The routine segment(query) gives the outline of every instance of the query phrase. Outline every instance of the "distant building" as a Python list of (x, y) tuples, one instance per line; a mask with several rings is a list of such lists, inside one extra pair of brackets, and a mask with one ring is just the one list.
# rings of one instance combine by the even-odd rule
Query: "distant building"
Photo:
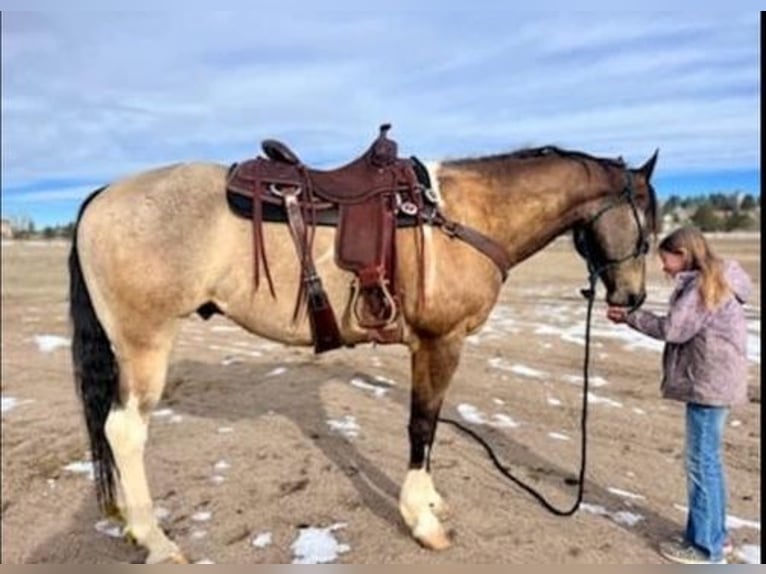
[(2, 218), (2, 222), (1, 237), (4, 239), (8, 239), (13, 238), (14, 234), (13, 228), (11, 224), (10, 220)]

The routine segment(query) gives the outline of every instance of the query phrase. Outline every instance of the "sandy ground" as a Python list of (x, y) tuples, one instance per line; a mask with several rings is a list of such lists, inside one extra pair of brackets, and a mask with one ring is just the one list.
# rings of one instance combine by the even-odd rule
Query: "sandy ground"
[[(655, 549), (658, 542), (680, 531), (684, 521), (683, 406), (658, 398), (660, 345), (603, 319), (605, 305), (599, 300), (594, 315), (585, 503), (572, 518), (550, 515), (536, 500), (500, 475), (479, 445), (445, 424), (439, 428), (433, 459), (434, 482), (451, 507), (452, 548), (439, 553), (423, 550), (409, 536), (398, 516), (397, 495), (407, 464), (408, 356), (402, 347), (366, 347), (314, 357), (310, 350), (285, 348), (248, 334), (219, 316), (207, 322), (195, 317), (186, 323), (174, 353), (166, 394), (152, 423), (147, 452), (149, 478), (163, 525), (193, 561), (224, 563), (290, 563), (297, 560), (358, 563), (662, 563)], [(87, 470), (86, 438), (70, 370), (66, 264), (67, 244), (7, 242), (2, 245), (2, 562), (7, 563), (105, 563), (141, 561), (145, 556), (100, 520)], [(461, 365), (450, 390), (444, 415), (471, 423), (515, 475), (530, 483), (561, 508), (571, 506), (576, 490), (569, 479), (578, 473), (585, 305), (577, 290), (585, 285), (584, 265), (563, 240), (514, 269), (488, 325), (466, 344)], [(749, 404), (731, 413), (725, 438), (731, 532), (740, 561), (760, 556), (760, 253), (759, 236), (715, 237), (714, 243), (722, 254), (739, 258), (751, 273), (758, 289), (747, 310), (751, 330)], [(648, 308), (662, 309), (670, 288), (653, 259), (650, 265)]]

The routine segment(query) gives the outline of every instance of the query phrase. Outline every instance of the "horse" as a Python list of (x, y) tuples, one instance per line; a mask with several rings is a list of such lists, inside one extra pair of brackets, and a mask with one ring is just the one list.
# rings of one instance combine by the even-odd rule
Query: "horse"
[[(150, 414), (163, 394), (171, 350), (182, 319), (212, 308), (253, 334), (287, 345), (310, 346), (313, 338), (306, 317), (294, 319), (294, 295), (300, 287), (300, 265), (286, 224), (263, 222), (262, 239), (276, 293), (253, 288), (254, 249), (251, 223), (233, 213), (225, 198), (229, 166), (208, 162), (172, 164), (132, 175), (94, 191), (80, 206), (70, 253), (70, 316), (73, 326), (72, 355), (77, 393), (81, 399), (95, 473), (97, 502), (105, 513), (117, 513), (125, 522), (125, 534), (147, 551), (146, 563), (187, 563), (183, 552), (160, 527), (154, 514), (144, 459)], [(630, 168), (624, 161), (546, 145), (500, 154), (447, 160), (428, 164), (431, 186), (442, 213), (456, 223), (479, 232), (501, 247), (510, 268), (533, 255), (559, 236), (572, 231), (577, 252), (587, 261), (590, 272), (604, 285), (607, 304), (635, 308), (645, 299), (645, 258), (651, 235), (658, 232), (657, 199), (651, 180), (659, 149), (639, 168)], [(411, 359), (410, 414), (408, 428), (410, 454), (398, 501), (400, 515), (416, 542), (433, 551), (447, 548), (452, 542), (441, 521), (446, 505), (434, 485), (431, 469), (431, 450), (444, 397), (457, 367), (465, 338), (483, 326), (497, 300), (506, 275), (486, 254), (444, 229), (426, 224), (419, 230), (404, 227), (395, 231), (398, 288), (404, 329), (401, 344), (407, 345)], [(335, 230), (317, 226), (312, 245), (317, 270), (334, 309), (348, 309), (352, 275), (333, 260)], [(351, 320), (339, 327), (345, 345), (367, 342)]]

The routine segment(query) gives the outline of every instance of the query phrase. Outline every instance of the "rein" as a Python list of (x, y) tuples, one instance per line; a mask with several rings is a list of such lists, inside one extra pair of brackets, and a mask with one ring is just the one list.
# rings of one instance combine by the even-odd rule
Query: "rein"
[[(590, 344), (592, 309), (594, 304), (598, 277), (606, 269), (631, 259), (645, 255), (648, 250), (648, 242), (645, 237), (635, 201), (633, 186), (633, 178), (631, 172), (626, 172), (627, 176), (626, 186), (617, 199), (599, 210), (584, 223), (584, 227), (592, 226), (605, 212), (619, 205), (624, 196), (631, 207), (639, 235), (634, 251), (629, 255), (615, 259), (606, 259), (600, 263), (595, 260), (594, 255), (587, 242), (582, 242), (582, 254), (586, 260), (588, 271), (588, 287), (581, 290), (581, 294), (587, 299), (584, 358), (583, 363), (583, 390), (581, 423), (580, 466), (577, 481), (577, 496), (571, 507), (567, 509), (560, 509), (551, 504), (546, 498), (532, 487), (513, 475), (508, 468), (502, 464), (487, 441), (473, 430), (460, 422), (449, 418), (439, 417), (438, 421), (450, 424), (471, 437), (483, 447), (500, 473), (535, 498), (551, 513), (558, 516), (571, 516), (577, 511), (582, 501), (585, 481), (587, 446), (587, 425), (589, 382)], [(571, 479), (565, 479), (566, 484), (571, 484)]]

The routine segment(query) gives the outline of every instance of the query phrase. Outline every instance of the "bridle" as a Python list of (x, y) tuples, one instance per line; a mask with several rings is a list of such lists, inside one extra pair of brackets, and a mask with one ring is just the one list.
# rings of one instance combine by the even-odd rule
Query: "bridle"
[[(575, 247), (578, 252), (586, 261), (588, 267), (590, 287), (592, 291), (598, 276), (607, 269), (632, 259), (636, 259), (648, 253), (650, 244), (639, 214), (634, 186), (634, 175), (627, 169), (625, 173), (626, 179), (625, 185), (619, 194), (611, 197), (609, 201), (595, 213), (586, 220), (575, 227), (573, 233)], [(593, 226), (605, 213), (625, 203), (630, 206), (638, 233), (636, 244), (632, 252), (617, 258), (606, 258), (594, 252), (590, 239), (593, 234)]]

